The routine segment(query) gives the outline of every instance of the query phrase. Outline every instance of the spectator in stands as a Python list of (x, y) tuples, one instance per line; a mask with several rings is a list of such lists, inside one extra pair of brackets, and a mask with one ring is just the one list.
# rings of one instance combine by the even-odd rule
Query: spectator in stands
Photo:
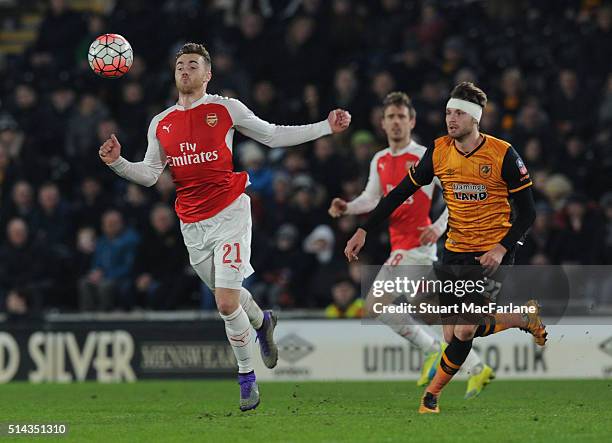
[(524, 99), (524, 85), (521, 72), (518, 68), (514, 67), (505, 70), (502, 75), (500, 88), (501, 94), (498, 100), (501, 110), (501, 129), (506, 133), (510, 132), (514, 126), (517, 113), (518, 113)]
[(264, 200), (264, 220), (261, 227), (262, 230), (272, 230), (274, 227), (282, 225), (287, 219), (287, 214), (291, 192), (291, 182), (289, 176), (282, 172), (277, 172), (274, 176), (272, 187), (272, 196)]
[(295, 115), (291, 120), (302, 122), (305, 124), (312, 123), (320, 121), (323, 116), (322, 106), (320, 90), (317, 85), (311, 84), (306, 84), (303, 90), (301, 101), (295, 103)]
[(266, 54), (268, 54), (270, 42), (268, 37), (264, 31), (264, 21), (261, 15), (249, 12), (242, 15), (240, 21), (237, 31), (234, 35), (236, 36), (235, 48), (237, 48), (237, 60), (241, 60), (243, 66), (249, 66), (249, 71), (257, 73), (265, 78), (270, 72), (271, 66), (267, 62)]
[(31, 296), (30, 308), (38, 310), (42, 307), (46, 296), (56, 283), (56, 264), (45, 244), (37, 241), (31, 237), (29, 228), (21, 218), (13, 218), (8, 222), (6, 236), (7, 240), (0, 248), (0, 296), (5, 296), (11, 291), (20, 288), (29, 292)]
[(127, 224), (138, 232), (143, 232), (150, 228), (150, 213), (153, 205), (151, 201), (150, 194), (146, 192), (146, 188), (130, 182), (126, 186), (124, 194), (119, 203), (121, 211)]
[(29, 226), (31, 226), (35, 212), (34, 192), (31, 184), (23, 179), (14, 184), (11, 194), (11, 201), (6, 206), (6, 211), (3, 211), (0, 223), (3, 227), (3, 232), (6, 225), (4, 224), (13, 218), (20, 218)]
[(103, 192), (100, 182), (95, 176), (86, 176), (81, 182), (81, 184), (78, 195), (74, 200), (75, 202), (73, 209), (74, 215), (74, 223), (77, 228), (90, 227), (95, 228), (96, 232), (100, 232), (100, 223), (103, 212), (111, 205), (107, 193)]
[(529, 138), (535, 137), (541, 140), (545, 149), (551, 145), (554, 138), (552, 130), (549, 124), (548, 117), (536, 99), (530, 98), (526, 103), (519, 111), (514, 125), (509, 137), (512, 144), (520, 148), (524, 146)]
[(11, 191), (16, 179), (15, 172), (7, 148), (1, 145), (0, 146), (0, 216), (7, 212), (6, 208), (9, 202), (9, 196), (11, 195)]
[(21, 320), (27, 317), (29, 310), (29, 303), (28, 299), (27, 292), (22, 289), (15, 288), (9, 291), (5, 301), (5, 310), (8, 316), (9, 321)]
[(596, 162), (594, 154), (585, 144), (582, 138), (576, 135), (569, 135), (565, 142), (563, 151), (558, 153), (555, 160), (555, 170), (565, 175), (572, 183), (575, 190), (582, 193), (587, 193), (595, 190), (598, 184), (592, 185), (593, 174), (596, 169)]
[(589, 109), (594, 105), (587, 91), (580, 87), (578, 77), (575, 71), (571, 69), (563, 69), (559, 72), (558, 79), (558, 88), (553, 94), (550, 107), (553, 123), (558, 132), (562, 136), (568, 135), (572, 132), (579, 132), (583, 131), (588, 127), (590, 122), (586, 117), (589, 113)]
[(361, 318), (363, 315), (363, 299), (358, 296), (358, 292), (350, 277), (343, 277), (338, 279), (331, 289), (332, 303), (325, 308), (325, 316), (328, 318)]
[(32, 228), (39, 240), (45, 243), (49, 246), (68, 245), (72, 229), (72, 218), (70, 210), (61, 198), (60, 192), (56, 184), (49, 182), (41, 186), (38, 193), (38, 205), (32, 219)]
[[(126, 151), (121, 153), (128, 158), (140, 157), (144, 156), (144, 149), (137, 149), (143, 145), (146, 139), (146, 132), (148, 125), (148, 113), (143, 86), (139, 82), (131, 81), (124, 84), (121, 91), (121, 100), (118, 105), (116, 112), (117, 120), (121, 122), (123, 139), (126, 141), (122, 144), (126, 147)], [(118, 130), (115, 122), (112, 131)], [(105, 131), (105, 135), (109, 131)]]
[(311, 277), (308, 292), (311, 298), (309, 306), (325, 307), (329, 299), (329, 289), (332, 285), (338, 276), (346, 272), (347, 268), (346, 262), (341, 255), (335, 254), (334, 243), (335, 245), (335, 235), (331, 228), (327, 225), (319, 225), (304, 239), (303, 246), (304, 251), (309, 255), (310, 267), (308, 273)]
[(65, 0), (50, 0), (48, 9), (40, 25), (38, 37), (34, 46), (35, 51), (32, 58), (32, 63), (36, 65), (53, 63), (57, 67), (67, 66), (74, 62), (76, 48), (79, 42), (75, 37), (86, 33), (86, 27), (81, 15), (68, 7)]
[(370, 107), (371, 107), (382, 102), (389, 92), (393, 91), (395, 88), (396, 80), (390, 72), (386, 70), (381, 71), (377, 72), (372, 76), (371, 84), (371, 88)]
[(572, 194), (568, 198), (561, 214), (562, 227), (555, 238), (551, 253), (554, 264), (573, 264), (590, 265), (603, 262), (603, 257), (605, 253), (603, 240), (606, 233), (606, 228), (602, 220), (595, 210), (587, 206), (587, 197), (581, 194)]
[(6, 152), (2, 153), (12, 159), (18, 159), (23, 154), (22, 149), (25, 139), (25, 134), (20, 129), (16, 121), (10, 114), (5, 113), (0, 115), (0, 148)]
[(556, 231), (553, 227), (553, 217), (554, 213), (551, 207), (543, 202), (536, 204), (536, 218), (531, 228), (527, 234), (523, 246), (517, 248), (516, 257), (516, 264), (535, 264), (550, 263), (551, 259), (553, 245), (555, 241), (555, 235)]
[(67, 273), (70, 277), (68, 282), (71, 287), (67, 288), (67, 293), (63, 295), (66, 299), (66, 304), (73, 308), (78, 307), (77, 295), (79, 288), (79, 282), (83, 279), (90, 273), (96, 246), (97, 237), (95, 229), (89, 226), (78, 228), (75, 238), (75, 247), (70, 258), (68, 266)]
[(287, 221), (297, 227), (300, 235), (301, 240), (318, 225), (325, 222), (327, 217), (325, 212), (317, 201), (317, 185), (312, 178), (308, 175), (303, 174), (295, 177), (292, 181), (293, 192), (290, 201), (287, 213)]
[(116, 306), (130, 309), (134, 304), (134, 298), (131, 292), (132, 270), (138, 243), (138, 236), (133, 230), (124, 227), (123, 216), (116, 210), (109, 210), (103, 214), (101, 223), (103, 236), (98, 239), (90, 273), (79, 283), (79, 308), (84, 311), (108, 310)]
[(186, 251), (181, 241), (177, 229), (176, 217), (171, 208), (162, 204), (158, 204), (152, 209), (150, 217), (150, 228), (143, 238), (138, 249), (134, 265), (135, 282), (134, 286), (143, 302), (143, 306), (155, 309), (171, 309), (182, 304), (185, 292), (185, 270), (188, 265)]
[(308, 295), (306, 288), (307, 280), (305, 255), (301, 251), (298, 242), (298, 230), (292, 224), (283, 224), (278, 229), (273, 243), (266, 249), (258, 262), (254, 262), (254, 268), (263, 270), (258, 277), (258, 281), (252, 288), (253, 296), (271, 306), (283, 306), (288, 307), (306, 304)]
[(21, 83), (14, 89), (13, 106), (11, 113), (16, 120), (18, 125), (24, 132), (37, 141), (41, 140), (39, 129), (41, 123), (44, 119), (41, 111), (38, 93), (31, 84)]
[(81, 96), (77, 106), (69, 120), (67, 136), (67, 157), (77, 163), (80, 159), (89, 158), (91, 151), (88, 150), (96, 143), (96, 135), (99, 122), (108, 117), (109, 112), (106, 106), (100, 103), (99, 99), (92, 93), (86, 92)]
[(276, 87), (268, 80), (261, 80), (255, 84), (252, 90), (252, 106), (253, 112), (265, 121), (274, 122), (285, 122), (287, 119), (287, 112), (284, 108), (284, 102), (286, 101), (279, 99)]
[[(44, 151), (46, 156), (55, 157), (58, 162), (61, 157), (65, 156), (66, 135), (70, 118), (73, 112), (73, 107), (76, 97), (76, 93), (66, 82), (56, 81), (51, 87), (51, 91), (50, 100), (44, 104), (43, 111), (45, 119), (39, 123), (39, 130), (41, 133), (41, 143), (44, 144)], [(40, 145), (38, 151), (41, 152)]]
[[(376, 149), (376, 139), (369, 131), (363, 130), (355, 132), (350, 139), (351, 151), (348, 156), (352, 164), (351, 167), (354, 171), (353, 177), (357, 177), (362, 180), (367, 180), (371, 158)], [(376, 125), (380, 126), (380, 119)]]
[(501, 120), (498, 105), (492, 100), (487, 102), (487, 104), (483, 111), (482, 117), (480, 123), (480, 127), (482, 131), (488, 134), (502, 134), (501, 124)]
[(335, 72), (333, 89), (331, 97), (331, 103), (325, 108), (334, 107), (339, 107), (345, 109), (350, 109), (352, 116), (352, 124), (358, 128), (363, 126), (367, 118), (367, 105), (362, 94), (360, 94), (360, 87), (354, 68), (346, 66), (340, 68)]
[(175, 200), (176, 196), (175, 186), (172, 180), (171, 174), (167, 168), (160, 176), (155, 186), (155, 190), (157, 193), (157, 201), (169, 205), (174, 205)]
[(313, 156), (311, 163), (312, 171), (312, 176), (316, 182), (322, 184), (328, 196), (338, 195), (341, 190), (341, 180), (347, 174), (342, 159), (338, 154), (334, 139), (330, 137), (318, 138), (314, 143)]
[(240, 144), (237, 148), (238, 156), (243, 167), (249, 175), (249, 179), (251, 183), (248, 190), (255, 193), (263, 197), (269, 197), (273, 191), (272, 187), (274, 174), (272, 170), (266, 166), (266, 155), (258, 143), (250, 140)]
[(394, 77), (399, 83), (398, 89), (406, 91), (409, 95), (414, 96), (420, 91), (425, 78), (433, 71), (433, 67), (423, 55), (422, 47), (418, 43), (413, 40), (409, 40), (405, 45), (402, 51), (391, 65), (391, 71)]

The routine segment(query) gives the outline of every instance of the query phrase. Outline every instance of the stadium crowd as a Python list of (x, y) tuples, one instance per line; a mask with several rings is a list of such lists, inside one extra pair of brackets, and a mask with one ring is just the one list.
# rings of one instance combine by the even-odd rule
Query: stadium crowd
[[(426, 146), (445, 131), (443, 108), (454, 83), (472, 80), (490, 96), (481, 125), (482, 131), (510, 141), (524, 159), (534, 180), (538, 216), (517, 257), (517, 263), (554, 264), (612, 264), (612, 4), (597, 0), (527, 1), (296, 0), (222, 1), (159, 0), (157, 8), (144, 0), (110, 2), (106, 13), (76, 12), (64, 0), (43, 3), (44, 12), (35, 43), (19, 56), (0, 56), (0, 309), (15, 313), (52, 308), (65, 310), (160, 309), (212, 306), (210, 296), (190, 269), (173, 209), (174, 187), (167, 169), (153, 188), (143, 188), (118, 178), (97, 158), (97, 147), (114, 132), (122, 143), (122, 156), (140, 161), (146, 147), (146, 131), (150, 118), (176, 101), (173, 79), (174, 52), (185, 41), (203, 42), (211, 52), (214, 72), (208, 92), (238, 98), (263, 119), (280, 124), (300, 124), (322, 120), (335, 106), (350, 110), (354, 119), (347, 134), (323, 138), (307, 146), (271, 150), (238, 135), (235, 144), (235, 167), (249, 172), (254, 225), (252, 263), (257, 273), (246, 282), (252, 293), (266, 305), (285, 307), (326, 307), (329, 316), (342, 316), (359, 292), (359, 265), (348, 265), (341, 251), (359, 220), (353, 216), (332, 220), (326, 212), (332, 197), (354, 198), (363, 189), (372, 155), (387, 144), (380, 125), (382, 99), (392, 90), (408, 92), (418, 112), (414, 138)], [(86, 58), (88, 45), (99, 33), (116, 32), (130, 40), (136, 55), (131, 71), (121, 80), (98, 79), (90, 70)], [(371, 236), (360, 263), (382, 264), (388, 255), (388, 236), (383, 228)], [(19, 26), (18, 9), (1, 26)]]

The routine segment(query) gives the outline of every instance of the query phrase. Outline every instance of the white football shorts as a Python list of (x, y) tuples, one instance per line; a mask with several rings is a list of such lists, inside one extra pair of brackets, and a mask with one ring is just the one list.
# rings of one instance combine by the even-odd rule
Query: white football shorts
[(212, 290), (218, 288), (241, 289), (243, 280), (253, 274), (254, 270), (250, 263), (252, 230), (250, 199), (246, 194), (241, 194), (235, 201), (211, 218), (193, 223), (181, 223), (181, 229), (185, 245), (189, 253), (190, 263), (200, 278)]

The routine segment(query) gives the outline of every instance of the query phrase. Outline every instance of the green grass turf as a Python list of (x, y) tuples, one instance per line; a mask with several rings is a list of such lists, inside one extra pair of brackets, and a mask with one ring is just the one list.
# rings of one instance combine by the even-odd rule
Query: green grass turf
[[(458, 380), (447, 387), (442, 398), (440, 415), (419, 415), (416, 411), (422, 390), (410, 382), (319, 382), (261, 383), (262, 402), (257, 410), (241, 413), (238, 409), (238, 385), (230, 381), (144, 381), (131, 384), (102, 385), (93, 383), (36, 385), (17, 383), (0, 386), (0, 423), (61, 422), (69, 424), (69, 436), (60, 438), (38, 437), (37, 441), (67, 441), (134, 442), (173, 441), (248, 442), (307, 442), (484, 441), (506, 442), (545, 441), (612, 441), (612, 380), (574, 380), (570, 381), (494, 381), (479, 398), (467, 401), (462, 399), (466, 383)], [(5, 441), (26, 441), (23, 436)]]

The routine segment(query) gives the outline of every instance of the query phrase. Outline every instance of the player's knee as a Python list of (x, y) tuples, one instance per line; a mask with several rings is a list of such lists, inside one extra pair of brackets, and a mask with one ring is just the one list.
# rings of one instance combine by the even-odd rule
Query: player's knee
[(229, 315), (235, 312), (239, 305), (239, 301), (232, 298), (224, 297), (217, 297), (216, 301), (218, 310), (220, 314), (225, 315)]
[(446, 327), (446, 325), (442, 328), (442, 332), (444, 336), (444, 340), (448, 345), (452, 340), (453, 342), (453, 336), (455, 335), (454, 330), (454, 329), (451, 324), (450, 327)]
[(473, 325), (456, 325), (454, 330), (454, 334), (459, 340), (464, 341), (468, 341), (473, 339), (477, 326)]

